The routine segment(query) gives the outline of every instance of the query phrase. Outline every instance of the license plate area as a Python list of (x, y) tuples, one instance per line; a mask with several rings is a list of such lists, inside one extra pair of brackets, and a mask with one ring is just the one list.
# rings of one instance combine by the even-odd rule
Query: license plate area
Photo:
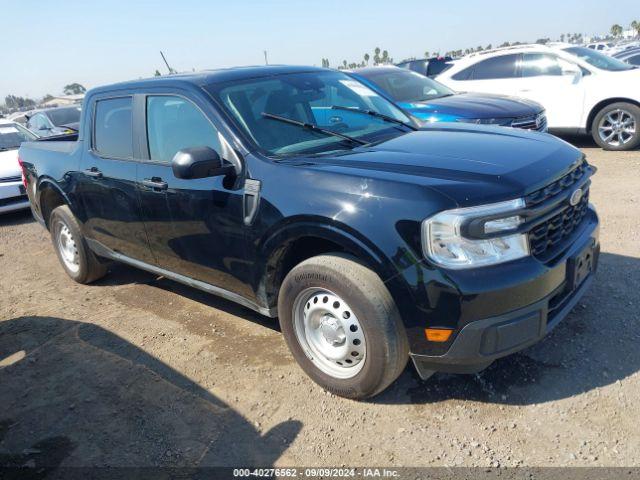
[(567, 271), (567, 279), (569, 290), (573, 290), (579, 287), (582, 283), (589, 275), (593, 271), (595, 260), (595, 254), (593, 242), (590, 242), (581, 252), (568, 260)]

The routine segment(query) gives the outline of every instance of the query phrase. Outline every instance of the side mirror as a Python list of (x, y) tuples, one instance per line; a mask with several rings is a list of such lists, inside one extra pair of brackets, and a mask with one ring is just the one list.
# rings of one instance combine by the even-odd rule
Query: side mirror
[(570, 67), (572, 68), (567, 68), (563, 69), (562, 73), (563, 75), (573, 77), (573, 83), (576, 83), (580, 81), (583, 75), (581, 69), (577, 67)]
[(196, 147), (182, 149), (176, 153), (172, 161), (172, 167), (173, 173), (176, 178), (187, 179), (195, 179), (227, 175), (235, 172), (235, 168), (229, 164), (225, 165), (223, 160), (216, 151), (209, 147)]

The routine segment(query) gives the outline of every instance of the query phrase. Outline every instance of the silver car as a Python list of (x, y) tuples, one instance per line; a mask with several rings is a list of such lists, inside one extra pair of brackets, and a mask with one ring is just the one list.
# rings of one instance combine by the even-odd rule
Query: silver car
[(19, 124), (0, 119), (0, 214), (17, 210), (29, 208), (29, 204), (22, 178), (22, 172), (18, 157), (18, 150), (22, 142), (35, 140), (37, 136)]

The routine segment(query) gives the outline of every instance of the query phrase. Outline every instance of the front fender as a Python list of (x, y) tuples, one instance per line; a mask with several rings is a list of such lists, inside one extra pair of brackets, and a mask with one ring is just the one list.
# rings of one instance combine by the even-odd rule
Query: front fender
[[(346, 225), (328, 218), (302, 216), (292, 218), (275, 228), (257, 244), (257, 258), (260, 264), (256, 271), (259, 276), (256, 280), (259, 302), (272, 307), (277, 301), (276, 291), (271, 291), (272, 286), (278, 282), (279, 268), (288, 251), (296, 242), (314, 239), (322, 240), (339, 246), (342, 251), (352, 255), (374, 271), (382, 279), (396, 302), (403, 319), (412, 318), (414, 313), (410, 306), (415, 304), (411, 288), (401, 273), (407, 266), (407, 256), (398, 255), (391, 258), (363, 234)], [(309, 251), (310, 256), (317, 254)], [(412, 259), (417, 263), (421, 259)]]

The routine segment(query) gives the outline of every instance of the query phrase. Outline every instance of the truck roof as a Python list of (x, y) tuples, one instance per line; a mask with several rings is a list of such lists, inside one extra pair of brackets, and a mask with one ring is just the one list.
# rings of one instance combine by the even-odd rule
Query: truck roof
[(218, 83), (292, 73), (316, 72), (327, 71), (327, 69), (317, 67), (301, 66), (275, 65), (268, 65), (264, 66), (245, 66), (186, 73), (174, 74), (129, 81), (98, 87), (91, 90), (91, 94), (115, 90), (134, 88), (169, 85), (174, 86), (177, 84), (203, 86)]

